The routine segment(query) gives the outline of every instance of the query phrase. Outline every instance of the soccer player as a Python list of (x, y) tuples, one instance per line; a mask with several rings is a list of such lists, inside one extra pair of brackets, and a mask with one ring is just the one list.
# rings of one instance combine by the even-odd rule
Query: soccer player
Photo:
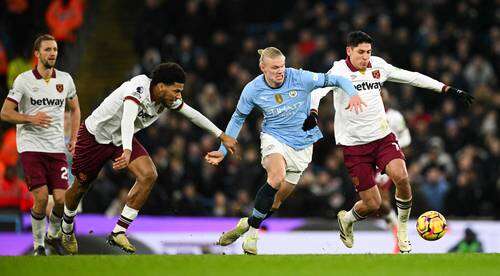
[[(257, 108), (262, 111), (264, 118), (261, 135), (261, 146), (262, 164), (267, 173), (267, 183), (261, 186), (256, 196), (254, 209), (250, 217), (240, 219), (236, 227), (220, 237), (218, 244), (225, 246), (231, 244), (248, 230), (249, 234), (243, 242), (243, 251), (248, 254), (257, 254), (257, 248), (258, 230), (263, 220), (272, 214), (271, 210), (276, 193), (280, 190), (283, 199), (291, 192), (312, 159), (313, 144), (323, 136), (317, 127), (308, 131), (302, 131), (302, 123), (307, 116), (310, 105), (310, 93), (314, 88), (329, 86), (338, 86), (343, 88), (349, 101), (349, 110), (359, 112), (362, 102), (351, 82), (345, 78), (290, 68), (285, 68), (285, 57), (279, 49), (272, 47), (259, 50), (260, 58), (259, 67), (263, 73), (247, 84), (243, 90), (234, 113), (226, 129), (227, 134), (236, 138), (246, 118), (253, 108)], [(205, 157), (208, 162), (215, 165), (222, 161), (226, 153), (226, 149), (222, 145), (218, 151), (209, 152)]]
[[(336, 111), (334, 123), (336, 143), (342, 146), (344, 157), (344, 161), (360, 199), (349, 212), (343, 210), (338, 213), (338, 220), (340, 231), (340, 237), (345, 246), (349, 248), (353, 247), (353, 226), (355, 222), (362, 220), (379, 209), (381, 205), (381, 198), (379, 190), (374, 180), (376, 167), (387, 174), (396, 186), (396, 203), (398, 211), (398, 228), (397, 235), (400, 252), (407, 253), (411, 251), (411, 244), (408, 237), (407, 224), (412, 203), (412, 194), (403, 153), (398, 142), (389, 125), (380, 93), (382, 86), (385, 81), (404, 83), (442, 93), (452, 94), (469, 106), (473, 100), (472, 96), (461, 90), (444, 84), (420, 73), (403, 70), (389, 64), (381, 58), (372, 56), (372, 38), (364, 32), (356, 31), (348, 35), (346, 51), (347, 58), (334, 63), (333, 67), (329, 70), (329, 74), (344, 76), (352, 81), (360, 96), (369, 105), (365, 111), (357, 115), (347, 112), (344, 107), (350, 99), (342, 93), (334, 93), (340, 88), (333, 88), (334, 107)], [(320, 99), (332, 89), (324, 89), (313, 92), (311, 108), (317, 110)]]
[[(17, 133), (16, 142), (27, 185), (34, 197), (34, 204), (31, 210), (31, 217), (34, 246), (34, 255), (45, 255), (45, 242), (57, 251), (60, 247), (60, 227), (64, 204), (64, 194), (68, 186), (68, 166), (65, 154), (65, 147), (74, 154), (77, 130), (80, 123), (80, 109), (73, 79), (68, 73), (57, 70), (54, 67), (57, 59), (58, 49), (56, 40), (52, 36), (45, 34), (37, 38), (34, 43), (34, 53), (38, 60), (36, 67), (32, 70), (21, 73), (16, 79), (3, 105), (1, 112), (1, 119), (17, 125)], [(65, 146), (64, 129), (64, 115), (66, 102), (70, 110), (71, 130), (71, 137), (69, 143)], [(46, 234), (46, 221), (45, 217), (49, 193), (53, 195), (54, 205), (49, 218), (48, 232)]]
[(77, 254), (78, 246), (74, 231), (74, 219), (78, 204), (88, 190), (101, 169), (108, 160), (113, 160), (113, 168), (117, 170), (127, 168), (136, 180), (128, 195), (127, 200), (120, 217), (111, 233), (107, 238), (108, 243), (119, 248), (128, 253), (135, 253), (135, 248), (129, 241), (125, 234), (126, 230), (137, 216), (140, 209), (146, 201), (157, 177), (157, 172), (154, 164), (148, 153), (133, 134), (147, 127), (157, 120), (161, 113), (168, 109), (178, 111), (195, 124), (203, 128), (219, 138), (224, 145), (233, 153), (237, 143), (235, 139), (226, 135), (208, 119), (200, 113), (183, 102), (181, 94), (183, 90), (186, 76), (184, 71), (177, 63), (164, 63), (159, 65), (154, 69), (150, 78), (145, 75), (139, 75), (125, 82), (108, 96), (93, 112), (79, 128), (75, 154), (73, 159), (72, 172), (76, 179), (66, 193), (62, 229), (62, 246), (71, 254)]

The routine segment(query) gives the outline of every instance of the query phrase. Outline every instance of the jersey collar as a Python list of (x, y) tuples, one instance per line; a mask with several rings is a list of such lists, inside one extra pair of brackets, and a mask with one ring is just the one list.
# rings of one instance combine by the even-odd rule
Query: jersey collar
[(271, 87), (267, 82), (264, 75), (263, 73), (262, 76), (263, 81), (266, 85), (268, 87), (271, 89), (278, 89), (280, 88), (285, 84), (287, 75), (287, 70), (285, 69), (284, 75), (284, 79), (282, 84), (280, 86), (276, 87)]
[[(354, 72), (359, 71), (351, 62), (349, 56), (347, 56), (345, 60), (346, 64), (351, 71)], [(372, 66), (370, 61), (369, 60), (367, 67), (367, 68), (371, 68)]]
[[(39, 72), (36, 67), (34, 68), (33, 68), (32, 72), (36, 79), (41, 79), (43, 78), (41, 74)], [(52, 71), (51, 79), (52, 78), (56, 78), (56, 73), (54, 68)]]

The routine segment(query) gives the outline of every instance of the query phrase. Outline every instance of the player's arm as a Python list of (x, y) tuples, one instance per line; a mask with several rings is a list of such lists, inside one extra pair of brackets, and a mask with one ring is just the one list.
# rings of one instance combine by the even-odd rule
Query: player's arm
[(302, 79), (310, 88), (309, 92), (316, 88), (327, 87), (337, 87), (343, 90), (350, 98), (348, 106), (345, 108), (351, 111), (353, 110), (357, 113), (362, 111), (362, 105), (367, 106), (362, 100), (357, 91), (350, 80), (344, 77), (336, 75), (320, 73), (316, 73), (307, 71), (303, 71), (302, 75)]
[(75, 94), (75, 96), (67, 101), (70, 113), (71, 127), (71, 134), (70, 141), (68, 145), (68, 149), (72, 155), (73, 153), (74, 155), (75, 146), (77, 138), (77, 133), (80, 125), (81, 117), (81, 113), (78, 98)]
[(139, 102), (136, 98), (130, 97), (126, 97), (123, 103), (123, 113), (121, 123), (121, 132), (122, 144), (123, 152), (121, 156), (115, 159), (113, 163), (113, 169), (119, 170), (127, 167), (129, 163), (132, 150), (132, 145), (133, 137), (135, 130), (134, 122), (139, 112)]
[(439, 93), (449, 93), (451, 94), (463, 102), (466, 106), (470, 106), (474, 99), (471, 95), (464, 91), (457, 88), (446, 85), (445, 84), (423, 74), (402, 69), (396, 67), (387, 63), (384, 60), (384, 69), (388, 72), (388, 76), (387, 80), (394, 82), (410, 84), (410, 85), (426, 89), (432, 90)]
[(236, 148), (237, 142), (234, 138), (227, 135), (215, 125), (215, 124), (202, 114), (188, 105), (184, 103), (176, 110), (182, 114), (186, 117), (192, 122), (198, 126), (208, 131), (221, 140), (222, 144), (227, 148), (228, 148), (231, 153), (234, 153)]
[(17, 101), (9, 97), (7, 97), (2, 107), (0, 114), (0, 120), (8, 122), (14, 124), (32, 124), (46, 128), (52, 122), (52, 118), (44, 112), (39, 112), (34, 115), (23, 114), (18, 112), (16, 109), (17, 105)]

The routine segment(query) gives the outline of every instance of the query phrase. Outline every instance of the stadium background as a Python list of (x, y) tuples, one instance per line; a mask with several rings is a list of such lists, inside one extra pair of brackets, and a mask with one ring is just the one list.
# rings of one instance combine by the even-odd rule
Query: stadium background
[[(287, 66), (325, 72), (331, 67), (333, 61), (345, 57), (345, 37), (350, 30), (364, 30), (375, 38), (374, 55), (381, 56), (396, 66), (422, 73), (465, 90), (476, 96), (476, 102), (468, 111), (452, 98), (404, 85), (385, 84), (391, 96), (391, 106), (404, 114), (413, 138), (407, 153), (407, 162), (414, 193), (413, 217), (428, 209), (441, 211), (447, 218), (495, 220), (500, 218), (500, 157), (499, 116), (500, 96), (498, 82), (500, 44), (499, 1), (468, 0), (464, 1), (290, 1), (148, 0), (144, 1), (92, 0), (47, 1), (8, 0), (0, 2), (0, 101), (4, 99), (16, 75), (33, 67), (31, 51), (34, 36), (46, 32), (58, 34), (60, 50), (57, 68), (70, 72), (75, 80), (82, 109), (82, 120), (116, 87), (133, 75), (147, 73), (160, 61), (176, 61), (184, 67), (189, 75), (182, 98), (223, 128), (227, 125), (243, 86), (259, 73), (257, 49), (271, 45), (282, 49), (287, 57)], [(165, 215), (199, 217), (237, 217), (249, 214), (256, 189), (265, 179), (259, 156), (259, 127), (262, 117), (255, 113), (249, 117), (238, 139), (242, 146), (242, 160), (229, 158), (219, 167), (212, 167), (201, 159), (205, 153), (218, 147), (217, 141), (177, 114), (169, 113), (137, 135), (157, 164), (159, 179), (140, 215)], [(324, 99), (320, 109), (320, 126), (325, 137), (315, 145), (313, 162), (302, 178), (296, 190), (275, 216), (333, 218), (338, 210), (351, 207), (357, 198), (342, 161), (341, 151), (334, 144), (331, 99)], [(29, 209), (30, 199), (23, 186), (22, 175), (12, 143), (13, 126), (2, 122), (0, 130), (2, 141), (0, 155), (0, 205), (4, 212)], [(82, 213), (118, 215), (132, 182), (126, 173), (113, 171), (109, 165), (101, 174), (82, 204)], [(82, 22), (64, 22), (66, 14), (81, 14)], [(57, 8), (59, 2), (68, 3), (68, 10)]]

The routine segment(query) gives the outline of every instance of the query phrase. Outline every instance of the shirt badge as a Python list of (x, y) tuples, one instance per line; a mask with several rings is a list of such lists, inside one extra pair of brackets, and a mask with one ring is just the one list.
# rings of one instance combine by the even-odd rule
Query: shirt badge
[(276, 103), (281, 104), (283, 102), (283, 98), (281, 94), (275, 94), (274, 96)]
[(60, 93), (62, 93), (64, 89), (64, 88), (63, 84), (56, 84), (56, 90)]
[(296, 97), (297, 95), (297, 91), (295, 90), (293, 90), (289, 92), (289, 96), (292, 98)]
[(380, 79), (380, 72), (379, 70), (375, 70), (373, 71), (372, 72), (372, 76), (376, 79)]

